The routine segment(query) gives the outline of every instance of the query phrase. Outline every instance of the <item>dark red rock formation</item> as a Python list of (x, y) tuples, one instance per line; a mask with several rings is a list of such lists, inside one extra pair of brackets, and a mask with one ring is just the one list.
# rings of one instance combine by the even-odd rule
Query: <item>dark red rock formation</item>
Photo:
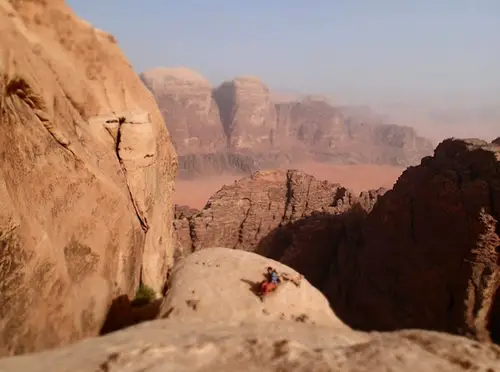
[(330, 283), (322, 288), (339, 316), (355, 328), (385, 330), (404, 328), (424, 328), (464, 334), (482, 339), (499, 339), (500, 314), (498, 310), (500, 277), (499, 259), (500, 249), (500, 148), (479, 140), (449, 140), (443, 142), (438, 146), (433, 157), (424, 158), (420, 166), (408, 168), (399, 179), (393, 189), (381, 197), (364, 223), (363, 232), (357, 245), (344, 241), (338, 247), (337, 260), (332, 261)]

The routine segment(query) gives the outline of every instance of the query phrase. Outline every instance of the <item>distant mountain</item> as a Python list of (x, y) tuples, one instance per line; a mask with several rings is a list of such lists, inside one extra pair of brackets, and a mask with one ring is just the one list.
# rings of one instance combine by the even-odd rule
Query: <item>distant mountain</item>
[(371, 163), (403, 166), (417, 164), (422, 157), (432, 154), (433, 144), (428, 140), (417, 135), (412, 127), (394, 125), (386, 117), (376, 114), (368, 106), (334, 106), (328, 96), (273, 93), (260, 78), (248, 76), (238, 77), (213, 88), (207, 80), (197, 73), (185, 68), (158, 68), (141, 74), (141, 79), (154, 95), (162, 113), (179, 156), (180, 177), (202, 176), (205, 168), (207, 173), (245, 173), (265, 167), (281, 167), (287, 164), (308, 160), (345, 164)]

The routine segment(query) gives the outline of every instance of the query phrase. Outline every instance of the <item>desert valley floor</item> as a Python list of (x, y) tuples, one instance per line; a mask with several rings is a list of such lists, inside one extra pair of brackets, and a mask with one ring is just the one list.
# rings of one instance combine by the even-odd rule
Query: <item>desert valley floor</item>
[[(294, 165), (288, 168), (300, 170), (312, 175), (319, 180), (325, 180), (335, 183), (339, 183), (357, 193), (366, 190), (379, 188), (380, 187), (391, 188), (405, 168), (387, 165), (369, 165), (365, 164), (355, 165), (336, 165), (314, 162), (307, 162)], [(243, 176), (229, 175), (222, 175), (189, 180), (185, 180), (177, 179), (175, 183), (175, 191), (174, 204), (185, 205), (196, 208), (202, 208), (210, 197), (224, 185), (229, 185)]]

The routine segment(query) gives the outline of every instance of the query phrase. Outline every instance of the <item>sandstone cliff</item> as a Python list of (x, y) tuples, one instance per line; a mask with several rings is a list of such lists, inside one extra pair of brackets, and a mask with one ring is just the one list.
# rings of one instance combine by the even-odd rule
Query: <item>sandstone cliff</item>
[(210, 83), (199, 74), (191, 70), (179, 67), (181, 68), (158, 68), (142, 73), (141, 78), (145, 84), (151, 91), (158, 102), (165, 121), (170, 131), (175, 147), (179, 154), (206, 152), (210, 152), (225, 146), (226, 139), (220, 119), (218, 106), (212, 97), (212, 88)]
[(343, 319), (356, 328), (386, 330), (402, 328), (425, 328), (465, 334), (485, 340), (500, 341), (500, 146), (477, 140), (450, 140), (443, 141), (436, 149), (434, 157), (423, 158), (421, 165), (407, 169), (392, 189), (379, 199), (364, 224), (363, 233), (356, 245), (349, 242), (338, 246), (337, 260), (332, 261), (330, 283), (323, 288), (333, 307)]
[(247, 148), (272, 147), (274, 135), (276, 128), (276, 113), (274, 104), (271, 100), (269, 88), (261, 81), (255, 77), (238, 77), (230, 81), (225, 82), (214, 90), (214, 97), (219, 106), (221, 120), (227, 137), (230, 148)]
[[(430, 141), (417, 135), (412, 128), (386, 124), (372, 113), (361, 115), (352, 114), (343, 107), (335, 107), (323, 97), (308, 96), (290, 101), (274, 101), (273, 94), (264, 82), (254, 77), (238, 77), (212, 89), (208, 81), (197, 73), (185, 68), (158, 68), (142, 73), (141, 77), (145, 84), (154, 94), (174, 141), (177, 150), (181, 156), (179, 160), (181, 167), (180, 177), (187, 178), (226, 173), (243, 175), (246, 171), (228, 164), (222, 153), (229, 152), (229, 157), (246, 156), (252, 158), (258, 170), (287, 167), (292, 162), (298, 163), (312, 160), (340, 164), (376, 164), (411, 165), (418, 164), (421, 158), (432, 153), (433, 145)], [(190, 167), (194, 163), (208, 163), (206, 174), (201, 167)]]
[(112, 299), (119, 294), (133, 295), (140, 279), (157, 290), (161, 289), (166, 271), (172, 260), (172, 210), (170, 197), (176, 166), (176, 157), (161, 115), (152, 96), (144, 87), (121, 52), (113, 37), (77, 18), (63, 1), (2, 1), (0, 5), (0, 37), (2, 48), (0, 64), (0, 342), (8, 353), (22, 353), (59, 345), (98, 333)]

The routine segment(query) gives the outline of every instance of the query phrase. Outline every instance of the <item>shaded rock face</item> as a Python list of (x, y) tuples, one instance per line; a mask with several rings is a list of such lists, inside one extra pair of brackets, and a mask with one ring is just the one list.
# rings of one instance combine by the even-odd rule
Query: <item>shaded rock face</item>
[(5, 354), (29, 352), (64, 344), (98, 333), (113, 298), (122, 294), (133, 295), (143, 272), (143, 281), (154, 288), (160, 288), (171, 259), (173, 242), (171, 222), (173, 215), (170, 197), (176, 165), (176, 157), (161, 115), (150, 93), (144, 87), (122, 54), (112, 36), (94, 28), (74, 16), (62, 1), (1, 1), (0, 6), (0, 35), (5, 52), (0, 58), (0, 343)]
[(492, 339), (498, 343), (500, 321), (498, 312), (500, 277), (499, 259), (500, 251), (500, 149), (483, 141), (475, 140), (446, 140), (438, 146), (433, 157), (425, 158), (420, 166), (407, 169), (399, 179), (393, 189), (380, 198), (364, 223), (363, 232), (357, 245), (347, 242), (337, 247), (339, 260), (332, 261), (330, 283), (322, 288), (340, 317), (355, 328), (386, 330), (402, 328), (424, 328), (464, 334), (484, 340)]
[(375, 202), (377, 196), (383, 194), (384, 190), (365, 192), (360, 199), (340, 185), (318, 180), (311, 176), (297, 170), (258, 172), (231, 185), (225, 186), (209, 199), (206, 206), (197, 213), (191, 209), (189, 214), (181, 212), (185, 209), (177, 206), (174, 226), (181, 246), (186, 254), (190, 252), (213, 246), (223, 246), (231, 248), (253, 251), (281, 262), (303, 273), (312, 284), (321, 288), (327, 277), (335, 243), (347, 236), (356, 236), (355, 231)]
[(214, 97), (219, 106), (221, 120), (227, 137), (230, 148), (252, 148), (261, 146), (270, 147), (273, 142), (273, 138), (276, 128), (276, 112), (269, 90), (259, 79), (252, 77), (240, 77), (222, 84), (214, 90)]
[(212, 85), (204, 78), (195, 72), (185, 68), (157, 68), (141, 74), (141, 79), (154, 95), (159, 105), (177, 151), (181, 154), (196, 152), (210, 152), (225, 146), (226, 138), (220, 120), (218, 107), (212, 96)]
[(500, 137), (499, 137), (495, 139), (492, 143), (498, 145), (500, 145)]

